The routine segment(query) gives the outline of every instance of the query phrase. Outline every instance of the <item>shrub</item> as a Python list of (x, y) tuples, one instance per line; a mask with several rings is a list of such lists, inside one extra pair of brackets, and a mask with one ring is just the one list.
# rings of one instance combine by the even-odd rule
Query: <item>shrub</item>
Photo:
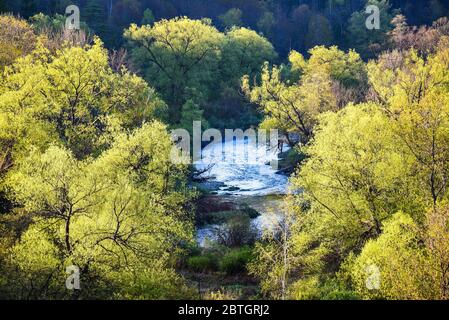
[(233, 219), (237, 217), (248, 217), (251, 219), (255, 219), (261, 214), (254, 209), (253, 209), (245, 205), (241, 210), (235, 210), (221, 211), (205, 213), (197, 217), (197, 225), (221, 224), (226, 223)]
[(220, 227), (217, 231), (218, 241), (219, 243), (228, 247), (237, 247), (245, 245), (251, 245), (255, 242), (257, 235), (257, 231), (255, 227), (251, 224), (251, 219), (246, 215), (242, 216), (237, 216), (232, 218), (224, 225)]
[(340, 283), (334, 279), (321, 279), (317, 276), (313, 276), (303, 279), (299, 280), (292, 285), (290, 289), (290, 298), (297, 300), (356, 300), (361, 299), (355, 292), (348, 290)]
[(228, 274), (236, 274), (241, 273), (246, 271), (246, 266), (253, 257), (252, 253), (252, 249), (248, 246), (244, 246), (244, 247), (233, 249), (226, 253), (222, 258), (219, 265), (220, 271), (225, 272)]
[(254, 219), (260, 216), (260, 213), (256, 210), (250, 207), (249, 205), (245, 204), (244, 204), (241, 209), (241, 213), (242, 212), (248, 216), (249, 218)]

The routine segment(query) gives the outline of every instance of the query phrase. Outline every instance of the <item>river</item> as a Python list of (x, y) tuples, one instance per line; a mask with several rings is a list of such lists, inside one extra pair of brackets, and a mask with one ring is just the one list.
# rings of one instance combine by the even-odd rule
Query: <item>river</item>
[[(278, 147), (270, 149), (267, 145), (257, 145), (250, 140), (237, 139), (225, 141), (221, 143), (213, 143), (204, 148), (202, 154), (202, 159), (194, 164), (198, 170), (209, 168), (203, 175), (209, 177), (208, 182), (216, 182), (219, 186), (215, 192), (218, 201), (226, 201), (238, 204), (246, 204), (259, 212), (260, 216), (254, 219), (252, 223), (261, 233), (265, 230), (270, 228), (278, 217), (277, 213), (282, 210), (283, 200), (287, 190), (288, 177), (277, 173), (278, 169), (276, 166), (279, 153)], [(197, 229), (197, 241), (199, 245), (203, 246), (207, 238), (213, 240), (216, 226), (208, 225)], [(286, 151), (288, 147), (284, 146), (282, 150)]]

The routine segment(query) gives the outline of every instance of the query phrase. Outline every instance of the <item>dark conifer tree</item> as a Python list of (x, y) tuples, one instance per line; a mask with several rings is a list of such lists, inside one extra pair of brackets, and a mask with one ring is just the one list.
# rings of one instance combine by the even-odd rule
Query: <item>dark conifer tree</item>
[(35, 0), (21, 0), (20, 5), (20, 15), (26, 18), (28, 18), (32, 16), (36, 13), (37, 7), (37, 1)]
[(106, 45), (111, 45), (112, 36), (108, 24), (108, 20), (106, 11), (106, 7), (103, 5), (102, 1), (94, 0), (88, 0), (85, 5), (84, 10), (81, 10), (81, 20), (85, 21), (91, 31), (97, 35), (104, 41)]

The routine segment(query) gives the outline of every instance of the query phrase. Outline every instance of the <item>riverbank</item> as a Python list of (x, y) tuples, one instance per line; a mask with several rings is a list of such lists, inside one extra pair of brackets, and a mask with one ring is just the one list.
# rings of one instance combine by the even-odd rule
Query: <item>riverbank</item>
[[(182, 274), (193, 286), (198, 288), (198, 294), (203, 298), (212, 298), (217, 291), (229, 298), (247, 299), (260, 298), (257, 279), (248, 274), (246, 266), (253, 258), (253, 249), (256, 242), (261, 239), (263, 234), (270, 231), (278, 222), (281, 216), (285, 196), (287, 192), (288, 178), (294, 167), (297, 160), (297, 154), (286, 146), (283, 153), (276, 152), (270, 154), (244, 141), (228, 141), (208, 148), (201, 163), (195, 165), (198, 170), (207, 168), (200, 180), (192, 183), (192, 187), (196, 189), (202, 194), (197, 201), (196, 210), (196, 237), (197, 247), (192, 249), (185, 262)], [(224, 150), (232, 151), (234, 161), (212, 161), (216, 155)], [(246, 162), (245, 153), (264, 154), (256, 163)]]

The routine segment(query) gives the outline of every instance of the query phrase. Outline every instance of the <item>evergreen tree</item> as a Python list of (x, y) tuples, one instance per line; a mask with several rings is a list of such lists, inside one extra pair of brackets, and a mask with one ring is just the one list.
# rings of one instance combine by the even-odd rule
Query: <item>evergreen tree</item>
[(366, 21), (368, 17), (364, 9), (361, 11), (353, 13), (349, 21), (348, 34), (348, 42), (351, 47), (357, 50), (362, 56), (372, 58), (376, 54), (385, 49), (387, 44), (387, 34), (391, 31), (392, 27), (391, 21), (398, 11), (393, 10), (388, 0), (369, 0), (365, 6), (372, 5), (379, 7), (380, 19), (380, 28), (369, 30), (366, 25)]
[(110, 32), (107, 21), (107, 16), (105, 8), (100, 1), (94, 0), (88, 0), (84, 9), (84, 18), (83, 16), (83, 12), (81, 18), (87, 22), (89, 28), (105, 42), (106, 45), (111, 44), (111, 40), (112, 40)]
[(220, 16), (219, 17), (220, 21), (224, 28), (228, 29), (233, 27), (234, 26), (240, 26), (243, 24), (242, 19), (242, 14), (243, 14), (241, 10), (237, 8), (233, 8), (229, 10), (224, 14)]
[(308, 33), (305, 40), (307, 48), (311, 48), (317, 45), (325, 45), (327, 46), (332, 44), (333, 38), (333, 34), (331, 26), (328, 19), (322, 15), (315, 15), (310, 18), (308, 29)]

